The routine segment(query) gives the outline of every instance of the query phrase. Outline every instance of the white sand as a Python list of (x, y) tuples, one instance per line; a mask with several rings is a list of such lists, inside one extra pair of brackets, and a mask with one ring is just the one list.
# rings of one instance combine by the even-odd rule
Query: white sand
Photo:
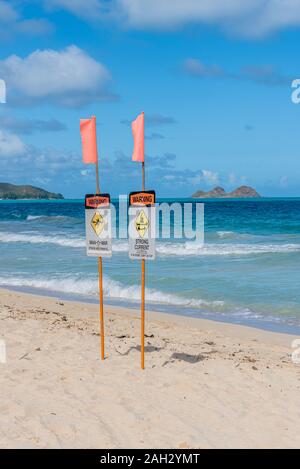
[(0, 339), (5, 340), (7, 351), (7, 364), (0, 364), (0, 448), (236, 448), (280, 448), (300, 447), (300, 365), (292, 364), (290, 356), (293, 336), (266, 332), (250, 328), (149, 312), (146, 323), (146, 371), (140, 371), (140, 354), (136, 347), (139, 343), (139, 311), (105, 307), (107, 359), (102, 363), (99, 359), (98, 310), (96, 305), (67, 302), (54, 299), (0, 290)]

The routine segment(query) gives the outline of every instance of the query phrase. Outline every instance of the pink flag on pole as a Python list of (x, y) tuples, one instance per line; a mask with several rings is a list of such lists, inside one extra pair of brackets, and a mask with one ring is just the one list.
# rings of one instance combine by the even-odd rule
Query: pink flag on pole
[(142, 112), (132, 123), (132, 130), (134, 141), (134, 147), (132, 156), (132, 160), (135, 161), (140, 162), (144, 162), (144, 112)]
[(80, 119), (80, 130), (82, 142), (82, 150), (83, 162), (87, 164), (92, 163), (97, 163), (98, 159), (97, 145), (96, 128), (96, 117), (94, 116), (89, 119)]

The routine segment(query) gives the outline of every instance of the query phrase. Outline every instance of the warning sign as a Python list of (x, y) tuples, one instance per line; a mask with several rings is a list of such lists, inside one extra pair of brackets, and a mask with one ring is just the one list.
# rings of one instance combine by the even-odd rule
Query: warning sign
[(108, 257), (112, 255), (111, 215), (110, 202), (110, 194), (99, 194), (101, 195), (88, 194), (85, 198), (85, 211), (86, 233), (87, 256)]
[(155, 219), (156, 215), (155, 210), (155, 191), (148, 191), (146, 192), (136, 192), (130, 193), (129, 200), (129, 257), (132, 259), (144, 259), (153, 260), (155, 257), (155, 232), (156, 226)]

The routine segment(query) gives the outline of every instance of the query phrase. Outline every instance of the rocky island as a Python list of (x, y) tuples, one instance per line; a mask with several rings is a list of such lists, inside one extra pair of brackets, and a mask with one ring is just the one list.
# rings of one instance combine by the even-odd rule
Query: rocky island
[(47, 200), (56, 199), (64, 199), (63, 195), (59, 193), (52, 193), (40, 188), (29, 185), (17, 185), (6, 183), (0, 183), (0, 199), (6, 199), (4, 200), (13, 199), (13, 200), (20, 199), (49, 199)]
[(207, 192), (200, 190), (194, 193), (191, 197), (196, 198), (260, 198), (261, 196), (252, 187), (243, 185), (234, 190), (230, 192), (226, 192), (223, 188), (218, 186), (211, 190)]

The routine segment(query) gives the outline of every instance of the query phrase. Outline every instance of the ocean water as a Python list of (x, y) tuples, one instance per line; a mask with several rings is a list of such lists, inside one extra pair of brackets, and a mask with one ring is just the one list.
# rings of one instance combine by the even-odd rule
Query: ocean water
[[(300, 333), (300, 199), (224, 200), (205, 200), (205, 243), (203, 247), (187, 240), (157, 240), (157, 259), (146, 263), (146, 300), (148, 309), (251, 325), (258, 327), (294, 333)], [(85, 247), (84, 204), (82, 200), (60, 201), (0, 201), (0, 285), (11, 288), (96, 302), (98, 293), (97, 274), (97, 260), (86, 256)], [(114, 240), (113, 258), (104, 260), (104, 289), (106, 302), (138, 308), (140, 295), (140, 262), (128, 260), (127, 240)], [(193, 202), (190, 198), (180, 202)]]

